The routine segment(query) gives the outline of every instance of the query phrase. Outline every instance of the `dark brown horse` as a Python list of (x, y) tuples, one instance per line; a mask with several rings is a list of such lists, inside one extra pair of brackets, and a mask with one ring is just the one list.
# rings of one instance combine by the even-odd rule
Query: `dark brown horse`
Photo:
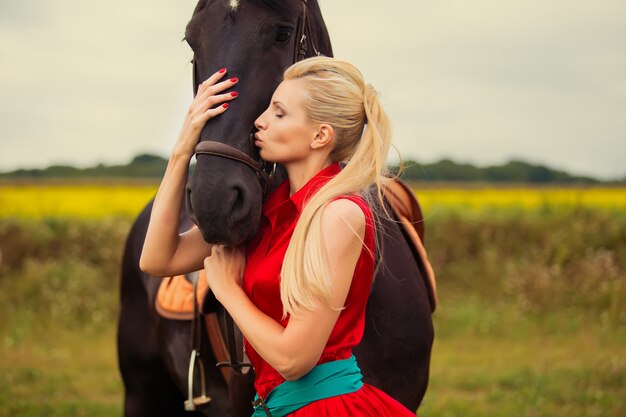
[[(201, 135), (201, 142), (221, 142), (258, 159), (249, 139), (254, 120), (266, 107), (275, 88), (281, 80), (283, 70), (299, 57), (311, 56), (317, 53), (332, 56), (330, 41), (316, 0), (200, 0), (187, 27), (185, 38), (194, 51), (194, 92), (200, 82), (220, 68), (227, 67), (229, 76), (240, 78), (237, 88), (241, 98), (225, 114), (208, 122)], [(367, 309), (365, 335), (355, 352), (366, 382), (379, 387), (414, 411), (419, 405), (427, 387), (433, 332), (430, 303), (424, 277), (424, 266), (418, 260), (401, 227), (391, 219), (382, 218), (381, 245), (378, 249), (382, 255)], [(151, 203), (141, 213), (133, 226), (126, 244), (122, 271), (121, 304), (118, 338), (119, 364), (125, 387), (125, 416), (164, 416), (191, 415), (183, 410), (183, 402), (187, 394), (187, 375), (191, 348), (191, 322), (163, 319), (155, 311), (155, 297), (160, 280), (142, 272), (138, 265), (151, 209)], [(196, 168), (188, 184), (186, 201), (189, 215), (182, 213), (179, 230), (186, 230), (194, 221), (209, 243), (240, 244), (255, 234), (259, 225), (263, 192), (258, 173), (241, 161), (213, 154), (198, 154)], [(234, 378), (228, 386), (217, 368), (211, 351), (205, 350), (203, 354), (208, 383), (207, 393), (213, 400), (194, 414), (210, 416), (250, 416), (250, 401), (253, 394), (251, 375)], [(203, 333), (204, 347), (209, 346)], [(280, 178), (280, 170), (272, 185)]]

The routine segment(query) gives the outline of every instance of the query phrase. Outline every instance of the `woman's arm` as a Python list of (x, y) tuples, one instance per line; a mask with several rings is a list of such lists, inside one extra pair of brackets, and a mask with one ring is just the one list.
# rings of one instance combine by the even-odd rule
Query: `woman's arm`
[[(317, 363), (339, 316), (340, 312), (320, 302), (314, 310), (303, 310), (296, 316), (291, 316), (286, 328), (259, 310), (246, 295), (240, 285), (243, 261), (241, 252), (234, 254), (232, 248), (214, 247), (212, 255), (205, 260), (206, 275), (210, 286), (218, 299), (229, 312), (248, 341), (263, 358), (287, 380), (295, 380), (307, 374)], [(358, 259), (361, 253), (365, 230), (365, 217), (358, 204), (346, 199), (339, 199), (330, 203), (325, 210), (322, 219), (322, 234), (326, 248), (333, 289), (332, 304), (335, 308), (344, 306)]]
[(218, 94), (236, 84), (230, 80), (218, 82), (225, 74), (226, 70), (220, 70), (200, 85), (187, 113), (180, 133), (172, 152), (164, 175), (155, 198), (140, 260), (140, 268), (151, 275), (160, 276), (172, 276), (199, 270), (203, 265), (203, 260), (210, 252), (211, 245), (204, 241), (200, 232), (195, 226), (183, 234), (178, 234), (178, 225), (188, 174), (189, 164), (202, 129), (208, 120), (224, 112), (229, 107), (224, 102), (235, 98), (230, 93)]

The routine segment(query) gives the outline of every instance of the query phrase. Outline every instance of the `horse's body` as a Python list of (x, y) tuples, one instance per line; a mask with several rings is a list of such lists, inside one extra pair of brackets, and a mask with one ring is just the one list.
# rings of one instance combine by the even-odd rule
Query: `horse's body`
[[(253, 121), (266, 106), (286, 67), (292, 63), (303, 34), (309, 39), (307, 57), (313, 53), (314, 45), (325, 55), (332, 56), (330, 42), (316, 1), (257, 0), (236, 2), (221, 0), (201, 0), (187, 28), (186, 39), (194, 50), (194, 86), (221, 67), (227, 67), (229, 75), (241, 78), (237, 88), (241, 96), (225, 114), (209, 122), (201, 134), (201, 141), (220, 140), (246, 153), (251, 153), (248, 135), (253, 129)], [(398, 223), (383, 216), (379, 251), (382, 255), (367, 308), (365, 333), (362, 342), (354, 351), (366, 381), (382, 389), (411, 409), (417, 408), (426, 390), (433, 334), (431, 307), (423, 277), (425, 273)], [(134, 223), (126, 245), (122, 271), (121, 306), (118, 337), (119, 363), (126, 390), (125, 416), (164, 416), (191, 415), (183, 410), (183, 401), (187, 393), (187, 375), (191, 346), (191, 322), (163, 319), (155, 312), (154, 303), (160, 280), (142, 272), (138, 265), (151, 209), (150, 203)], [(261, 187), (254, 171), (240, 162), (218, 156), (202, 154), (197, 156), (197, 165), (188, 186), (187, 201), (191, 216), (182, 213), (179, 230), (187, 230), (194, 221), (208, 242), (238, 244), (253, 236), (258, 227), (261, 203)], [(232, 377), (228, 385), (216, 367), (212, 351), (202, 351), (208, 380), (207, 393), (212, 399), (209, 405), (201, 408), (198, 415), (217, 416), (249, 416), (253, 392), (251, 375)], [(209, 346), (203, 333), (204, 347)]]

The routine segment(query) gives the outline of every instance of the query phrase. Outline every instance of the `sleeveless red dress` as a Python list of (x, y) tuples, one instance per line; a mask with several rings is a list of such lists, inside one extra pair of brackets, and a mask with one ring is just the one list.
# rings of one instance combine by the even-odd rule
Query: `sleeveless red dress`
[[(303, 206), (307, 199), (342, 170), (337, 162), (321, 171), (290, 198), (288, 180), (280, 185), (268, 198), (264, 204), (262, 221), (259, 233), (249, 244), (247, 250), (247, 260), (243, 281), (243, 289), (256, 306), (286, 328), (288, 318), (282, 321), (282, 305), (280, 297), (280, 272), (287, 248)], [(360, 342), (364, 329), (365, 309), (373, 277), (374, 263), (374, 223), (372, 214), (368, 206), (360, 196), (353, 195), (344, 197), (358, 204), (365, 214), (366, 226), (363, 249), (358, 260), (350, 289), (346, 299), (345, 308), (340, 314), (322, 354), (318, 364), (348, 358), (352, 355), (352, 348)], [(292, 413), (290, 417), (338, 417), (342, 416), (401, 417), (415, 417), (415, 413), (410, 411), (394, 399), (380, 390), (366, 383), (358, 391), (313, 402)], [(285, 381), (283, 377), (258, 355), (246, 341), (245, 350), (255, 370), (255, 388), (260, 398), (265, 398), (273, 388)]]

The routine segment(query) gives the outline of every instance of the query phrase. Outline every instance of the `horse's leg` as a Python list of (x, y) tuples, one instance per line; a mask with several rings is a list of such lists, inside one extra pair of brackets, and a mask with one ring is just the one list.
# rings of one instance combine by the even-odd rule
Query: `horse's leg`
[(125, 267), (122, 276), (122, 291), (123, 297), (118, 332), (119, 367), (123, 378), (125, 389), (124, 416), (131, 417), (183, 416), (183, 403), (184, 399), (170, 377), (161, 359), (157, 341), (155, 316), (150, 312), (145, 291), (139, 282), (139, 277), (132, 271), (127, 271)]
[(137, 265), (142, 247), (150, 211), (150, 205), (141, 214), (133, 226), (126, 243), (122, 267), (121, 286), (121, 308), (118, 327), (118, 361), (125, 388), (124, 415), (127, 417), (190, 416), (184, 413), (183, 403), (184, 399), (172, 380), (162, 360), (159, 349), (157, 332), (159, 319), (151, 303), (159, 281), (148, 281)]
[(354, 350), (364, 373), (364, 380), (388, 393), (411, 410), (416, 410), (424, 396), (428, 382), (431, 349), (434, 336), (429, 300), (421, 271), (399, 225), (382, 217), (383, 231), (380, 244), (383, 257), (382, 264), (378, 270), (367, 307), (364, 337), (360, 345)]

